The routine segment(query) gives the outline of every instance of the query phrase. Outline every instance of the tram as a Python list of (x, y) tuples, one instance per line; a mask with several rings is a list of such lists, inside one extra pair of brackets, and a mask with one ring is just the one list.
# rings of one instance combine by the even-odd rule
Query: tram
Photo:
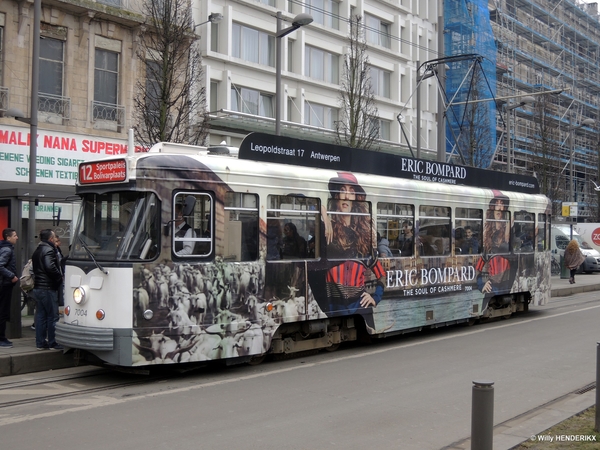
[(230, 364), (260, 362), (267, 354), (288, 354), (317, 349), (334, 350), (341, 342), (374, 338), (504, 316), (546, 303), (550, 293), (550, 205), (534, 178), (252, 132), (234, 153), (160, 142), (147, 152), (80, 164), (76, 190), (82, 201), (65, 273), (65, 309), (55, 334), (59, 343), (111, 366), (127, 367), (163, 364), (191, 364), (217, 360)]

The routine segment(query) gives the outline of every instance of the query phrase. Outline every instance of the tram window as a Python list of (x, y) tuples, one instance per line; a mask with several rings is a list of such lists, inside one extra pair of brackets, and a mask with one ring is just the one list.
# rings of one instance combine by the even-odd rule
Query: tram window
[(417, 245), (420, 256), (438, 256), (450, 254), (451, 218), (451, 210), (449, 207), (437, 206), (420, 206), (419, 213), (419, 227), (417, 239)]
[(231, 261), (253, 261), (258, 259), (258, 225), (259, 221), (258, 206), (258, 196), (254, 194), (231, 192), (227, 192), (225, 198), (225, 243), (224, 260)]
[(483, 210), (466, 208), (456, 208), (455, 213), (455, 242), (454, 244), (455, 254), (477, 254), (481, 253), (482, 249)]
[(525, 253), (534, 251), (535, 237), (535, 214), (524, 211), (519, 211), (514, 214), (513, 238), (512, 243), (514, 253)]
[(290, 259), (318, 258), (320, 254), (320, 244), (325, 239), (321, 235), (322, 226), (319, 210), (319, 199), (296, 195), (269, 195), (267, 200), (268, 204), (267, 213), (267, 260)]
[(510, 236), (510, 213), (502, 202), (494, 202), (491, 209), (487, 209), (484, 227), (483, 240), (484, 252), (489, 254), (504, 253), (508, 253), (510, 248), (509, 246)]
[(174, 196), (173, 207), (173, 251), (177, 256), (184, 257), (205, 257), (211, 254), (213, 250), (213, 200), (211, 195), (206, 193), (179, 192)]
[(547, 239), (547, 235), (546, 231), (548, 226), (546, 214), (538, 214), (538, 224), (536, 236), (537, 246), (537, 251), (543, 251), (548, 249), (547, 244), (548, 243)]
[(134, 192), (130, 191), (104, 194), (86, 194), (83, 198), (80, 214), (74, 241), (69, 256), (73, 259), (96, 259), (101, 261), (122, 260), (146, 260), (154, 258), (158, 253), (160, 234), (159, 217), (160, 207), (156, 194), (145, 192)]
[(414, 239), (413, 235), (414, 213), (414, 206), (407, 204), (400, 204), (385, 202), (377, 202), (377, 231), (382, 238), (386, 238), (389, 242), (389, 246), (394, 256), (412, 256), (414, 252)]

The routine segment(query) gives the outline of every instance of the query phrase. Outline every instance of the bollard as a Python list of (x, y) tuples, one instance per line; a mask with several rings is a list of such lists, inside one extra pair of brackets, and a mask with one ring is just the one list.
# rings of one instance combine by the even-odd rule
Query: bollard
[(596, 403), (595, 410), (595, 431), (599, 432), (600, 428), (600, 342), (597, 342), (596, 373), (596, 388), (595, 405)]
[(471, 444), (471, 450), (492, 450), (493, 446), (493, 419), (494, 397), (493, 381), (473, 381), (472, 396)]

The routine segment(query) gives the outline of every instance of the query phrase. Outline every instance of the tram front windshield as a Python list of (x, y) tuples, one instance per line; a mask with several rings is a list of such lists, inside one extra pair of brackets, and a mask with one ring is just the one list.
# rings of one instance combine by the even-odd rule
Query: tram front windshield
[(75, 260), (94, 260), (103, 261), (126, 260), (146, 260), (154, 257), (158, 248), (160, 236), (159, 214), (160, 208), (156, 195), (149, 192), (132, 192), (131, 191), (102, 194), (83, 194), (81, 209), (69, 258)]

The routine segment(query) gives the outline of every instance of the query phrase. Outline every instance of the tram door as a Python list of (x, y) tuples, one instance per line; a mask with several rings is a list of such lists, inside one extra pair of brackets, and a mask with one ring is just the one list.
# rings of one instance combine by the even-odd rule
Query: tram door
[[(314, 271), (315, 264), (321, 257), (321, 245), (324, 241), (320, 213), (320, 199), (299, 195), (269, 195), (267, 201), (267, 260), (265, 290), (265, 298), (275, 298), (290, 303), (294, 312), (294, 303), (299, 316), (305, 314), (308, 300), (309, 272)], [(294, 321), (291, 317), (283, 320)]]

